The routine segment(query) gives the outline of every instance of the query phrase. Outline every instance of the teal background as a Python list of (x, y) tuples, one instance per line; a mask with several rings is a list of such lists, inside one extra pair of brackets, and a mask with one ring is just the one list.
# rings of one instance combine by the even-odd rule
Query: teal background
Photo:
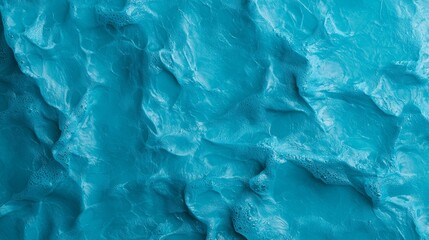
[(0, 50), (0, 239), (7, 239), (268, 239), (429, 239), (429, 3), (424, 0), (231, 0), (227, 1), (165, 0), (82, 1), (76, 0), (41, 1), (0, 0), (1, 27)]

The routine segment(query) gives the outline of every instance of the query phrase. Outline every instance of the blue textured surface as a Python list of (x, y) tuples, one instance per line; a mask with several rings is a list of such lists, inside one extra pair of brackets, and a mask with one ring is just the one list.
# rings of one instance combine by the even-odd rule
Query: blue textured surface
[(313, 0), (242, 0), (208, 1), (162, 0), (84, 1), (72, 0), (38, 1), (0, 0), (2, 24), (0, 48), (0, 239), (7, 239), (252, 239), (429, 239), (429, 3), (425, 0)]

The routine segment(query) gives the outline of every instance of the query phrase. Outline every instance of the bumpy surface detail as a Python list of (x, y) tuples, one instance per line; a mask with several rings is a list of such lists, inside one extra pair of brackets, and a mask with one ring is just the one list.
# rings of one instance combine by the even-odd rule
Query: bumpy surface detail
[(354, 1), (332, 0), (120, 0), (116, 1), (72, 0), (41, 1), (0, 0), (1, 19), (0, 62), (0, 239), (11, 239), (319, 239), (429, 239), (429, 3), (424, 0), (358, 0)]

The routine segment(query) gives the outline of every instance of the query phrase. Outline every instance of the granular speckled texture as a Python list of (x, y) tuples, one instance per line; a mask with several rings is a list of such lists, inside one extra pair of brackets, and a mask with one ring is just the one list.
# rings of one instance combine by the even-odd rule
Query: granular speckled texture
[(211, 239), (429, 239), (429, 2), (424, 0), (146, 0), (99, 1), (90, 0), (0, 0), (1, 25), (0, 55), (0, 239)]

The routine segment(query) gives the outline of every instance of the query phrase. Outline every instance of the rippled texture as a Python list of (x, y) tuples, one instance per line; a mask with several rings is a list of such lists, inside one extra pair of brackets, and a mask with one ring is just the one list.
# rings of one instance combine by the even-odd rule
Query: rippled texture
[(231, 0), (225, 1), (145, 0), (99, 1), (70, 0), (40, 1), (1, 0), (0, 84), (0, 235), (2, 239), (329, 239), (429, 239), (429, 3), (424, 0), (355, 0)]

